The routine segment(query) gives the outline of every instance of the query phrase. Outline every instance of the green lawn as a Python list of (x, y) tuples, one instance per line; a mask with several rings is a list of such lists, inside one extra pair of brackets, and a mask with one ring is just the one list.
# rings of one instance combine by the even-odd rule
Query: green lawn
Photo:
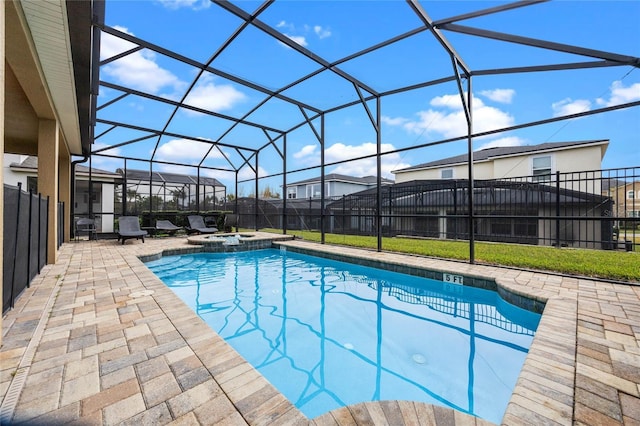
[[(478, 263), (512, 266), (520, 268), (552, 271), (569, 274), (625, 281), (640, 282), (640, 252), (611, 251), (547, 247), (497, 243), (476, 242), (475, 257)], [(382, 240), (383, 251), (388, 251), (415, 254), (434, 257), (463, 260), (469, 260), (469, 247), (466, 241), (447, 241), (426, 239), (386, 238)], [(331, 234), (325, 234), (325, 243), (336, 244), (373, 249), (377, 248), (377, 238), (373, 237)], [(306, 231), (293, 231), (289, 233), (310, 241), (320, 241), (321, 237), (320, 232)], [(261, 231), (281, 233), (280, 229), (264, 229)]]

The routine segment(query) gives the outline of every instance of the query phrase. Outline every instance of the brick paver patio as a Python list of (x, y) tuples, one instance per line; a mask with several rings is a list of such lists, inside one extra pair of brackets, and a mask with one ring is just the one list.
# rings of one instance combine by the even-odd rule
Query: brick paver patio
[[(47, 265), (18, 300), (15, 308), (3, 318), (3, 345), (0, 351), (0, 394), (3, 398), (1, 415), (2, 423), (71, 424), (320, 424), (369, 424), (480, 425), (488, 422), (439, 406), (402, 401), (357, 404), (309, 420), (209, 328), (145, 267), (138, 256), (150, 256), (166, 250), (192, 249), (185, 238), (161, 238), (121, 245), (113, 241), (85, 241), (64, 244), (56, 265)], [(324, 250), (350, 256), (496, 279), (502, 289), (548, 303), (504, 419), (504, 424), (640, 424), (640, 286), (611, 284), (592, 280), (484, 266), (320, 245), (297, 240), (283, 243), (293, 249)]]

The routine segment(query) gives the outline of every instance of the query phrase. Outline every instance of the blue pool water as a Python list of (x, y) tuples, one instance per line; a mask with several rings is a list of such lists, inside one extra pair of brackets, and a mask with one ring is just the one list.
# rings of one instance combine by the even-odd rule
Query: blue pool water
[(171, 289), (307, 416), (312, 418), (339, 407), (371, 400), (415, 400), (442, 405), (500, 423), (541, 316), (505, 302), (494, 292), (299, 254), (269, 249), (227, 254), (207, 253), (165, 257), (146, 264)]

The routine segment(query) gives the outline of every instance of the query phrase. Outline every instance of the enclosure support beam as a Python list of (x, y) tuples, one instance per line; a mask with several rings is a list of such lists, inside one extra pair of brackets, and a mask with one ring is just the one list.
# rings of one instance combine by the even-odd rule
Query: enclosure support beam
[(92, 159), (90, 155), (89, 158), (89, 175), (88, 186), (89, 184), (88, 191), (88, 214), (89, 218), (94, 219), (93, 213), (93, 182), (92, 169), (93, 171), (92, 164)]
[[(325, 245), (325, 211), (324, 213), (326, 191), (325, 190), (325, 123), (325, 116), (323, 112), (320, 117), (321, 121), (320, 137), (321, 157), (321, 202), (320, 209), (321, 243)], [(313, 192), (311, 195), (313, 196)]]
[(255, 155), (255, 230), (257, 231), (259, 230), (259, 226), (258, 222), (259, 218), (259, 172), (258, 174), (259, 168), (259, 152), (256, 152)]
[(127, 179), (127, 160), (125, 157), (124, 162), (124, 167), (123, 184), (122, 186), (123, 198), (122, 215), (126, 215), (127, 213), (128, 188)]
[(286, 132), (283, 136), (283, 150), (282, 154), (283, 164), (283, 201), (282, 224), (283, 234), (287, 234), (287, 199), (288, 195), (287, 188), (287, 135)]
[(640, 67), (640, 59), (632, 56), (622, 55), (609, 52), (586, 48), (554, 42), (492, 31), (454, 24), (445, 24), (438, 27), (440, 28), (459, 33), (519, 44), (566, 53), (602, 59), (636, 67)]
[(472, 87), (471, 76), (468, 76), (467, 83), (467, 99), (468, 117), (467, 121), (468, 127), (468, 164), (469, 184), (468, 203), (469, 207), (468, 211), (469, 217), (469, 262), (474, 265), (475, 261), (475, 235), (474, 226), (475, 222), (474, 217), (474, 180), (473, 147), (473, 124), (472, 101)]
[[(153, 195), (152, 191), (153, 187), (153, 161), (149, 161), (149, 209), (150, 217), (152, 214), (152, 199)], [(147, 225), (150, 226), (150, 224)]]
[(376, 122), (375, 126), (376, 132), (376, 145), (377, 189), (377, 195), (376, 193), (377, 201), (376, 217), (377, 226), (376, 224), (377, 242), (377, 251), (382, 252), (382, 178), (381, 155), (381, 146), (382, 142), (381, 129), (381, 98), (377, 96), (376, 103)]
[(240, 219), (241, 221), (240, 213), (238, 209), (238, 200), (239, 196), (238, 191), (238, 176), (239, 170), (236, 170), (235, 173), (235, 212), (238, 216), (238, 222), (236, 226), (237, 228), (240, 224)]
[[(197, 170), (197, 174), (196, 195), (196, 208), (199, 213), (200, 209), (200, 168), (198, 165)], [(215, 195), (215, 184), (214, 186), (214, 197)], [(206, 188), (205, 190), (205, 196), (206, 194)], [(205, 205), (205, 211), (206, 209), (206, 203)]]

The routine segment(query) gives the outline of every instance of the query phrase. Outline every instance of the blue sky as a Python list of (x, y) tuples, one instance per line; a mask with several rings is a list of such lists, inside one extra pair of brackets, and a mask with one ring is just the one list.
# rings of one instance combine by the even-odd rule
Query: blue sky
[[(627, 66), (476, 77), (472, 79), (474, 130), (480, 132), (640, 100), (640, 69)], [(405, 1), (303, 1), (277, 0), (257, 18), (330, 63), (338, 60), (420, 26), (422, 22)], [(554, 1), (457, 22), (458, 24), (636, 57), (640, 57), (640, 1)], [(106, 1), (106, 25), (204, 64), (243, 22), (219, 6), (204, 0)], [(267, 97), (264, 93), (196, 68), (143, 48), (101, 67), (101, 80), (179, 102), (193, 83), (185, 102), (195, 107), (233, 117), (242, 117)], [(466, 124), (456, 84), (451, 82), (381, 98), (381, 129), (383, 153), (466, 134)], [(474, 149), (504, 145), (522, 145), (580, 140), (609, 139), (611, 143), (601, 165), (605, 168), (640, 166), (640, 106), (474, 139)], [(448, 55), (427, 31), (344, 63), (337, 67), (358, 79), (365, 86), (380, 92), (452, 75), (452, 66)], [(170, 132), (195, 138), (258, 149), (278, 134), (242, 124), (229, 131), (232, 122), (181, 108), (172, 117), (174, 107), (131, 94), (99, 110), (97, 117)], [(321, 67), (254, 26), (248, 26), (212, 64), (213, 68), (275, 91)], [(445, 30), (441, 31), (471, 70), (589, 61), (593, 58), (473, 37)], [(376, 135), (363, 105), (357, 105), (325, 115), (325, 162), (332, 162), (374, 154)], [(106, 151), (134, 158), (149, 158), (155, 149), (155, 159), (197, 166), (211, 144), (165, 135), (159, 141), (157, 136)], [(352, 83), (327, 70), (281, 93), (323, 111), (360, 98)], [(394, 178), (390, 171), (466, 152), (465, 141), (384, 155), (382, 163), (384, 177)], [(309, 124), (287, 134), (287, 169), (291, 170), (320, 164), (320, 145)], [(272, 98), (246, 120), (286, 131), (305, 121), (299, 107)], [(423, 2), (424, 9), (434, 21), (473, 11), (493, 7), (504, 2), (456, 1)], [(211, 150), (202, 165), (220, 169), (240, 167), (247, 153), (224, 147)], [(151, 135), (147, 132), (117, 128), (98, 138), (94, 150)], [(357, 176), (376, 175), (375, 158), (327, 167), (326, 171)], [(259, 176), (282, 173), (282, 160), (276, 148), (268, 147), (259, 154)], [(109, 34), (102, 34), (101, 56), (103, 60), (137, 46)], [(124, 166), (122, 161), (94, 155), (92, 166), (109, 170)], [(234, 174), (219, 170), (202, 170), (204, 175), (216, 177), (233, 190)], [(123, 95), (118, 89), (100, 87), (99, 106)], [(153, 168), (196, 175), (195, 168), (158, 164)], [(319, 169), (289, 174), (289, 182), (320, 175)], [(261, 180), (260, 186), (280, 190), (281, 175)], [(262, 3), (244, 0), (233, 4), (252, 14)], [(145, 162), (127, 161), (128, 168), (149, 169)], [(240, 180), (254, 177), (253, 171), (245, 166), (240, 172)], [(252, 193), (253, 182), (240, 186), (239, 195)], [(96, 136), (110, 128), (107, 124), (97, 124)], [(376, 115), (376, 102), (367, 103), (371, 112)], [(282, 152), (282, 140), (274, 142)]]

